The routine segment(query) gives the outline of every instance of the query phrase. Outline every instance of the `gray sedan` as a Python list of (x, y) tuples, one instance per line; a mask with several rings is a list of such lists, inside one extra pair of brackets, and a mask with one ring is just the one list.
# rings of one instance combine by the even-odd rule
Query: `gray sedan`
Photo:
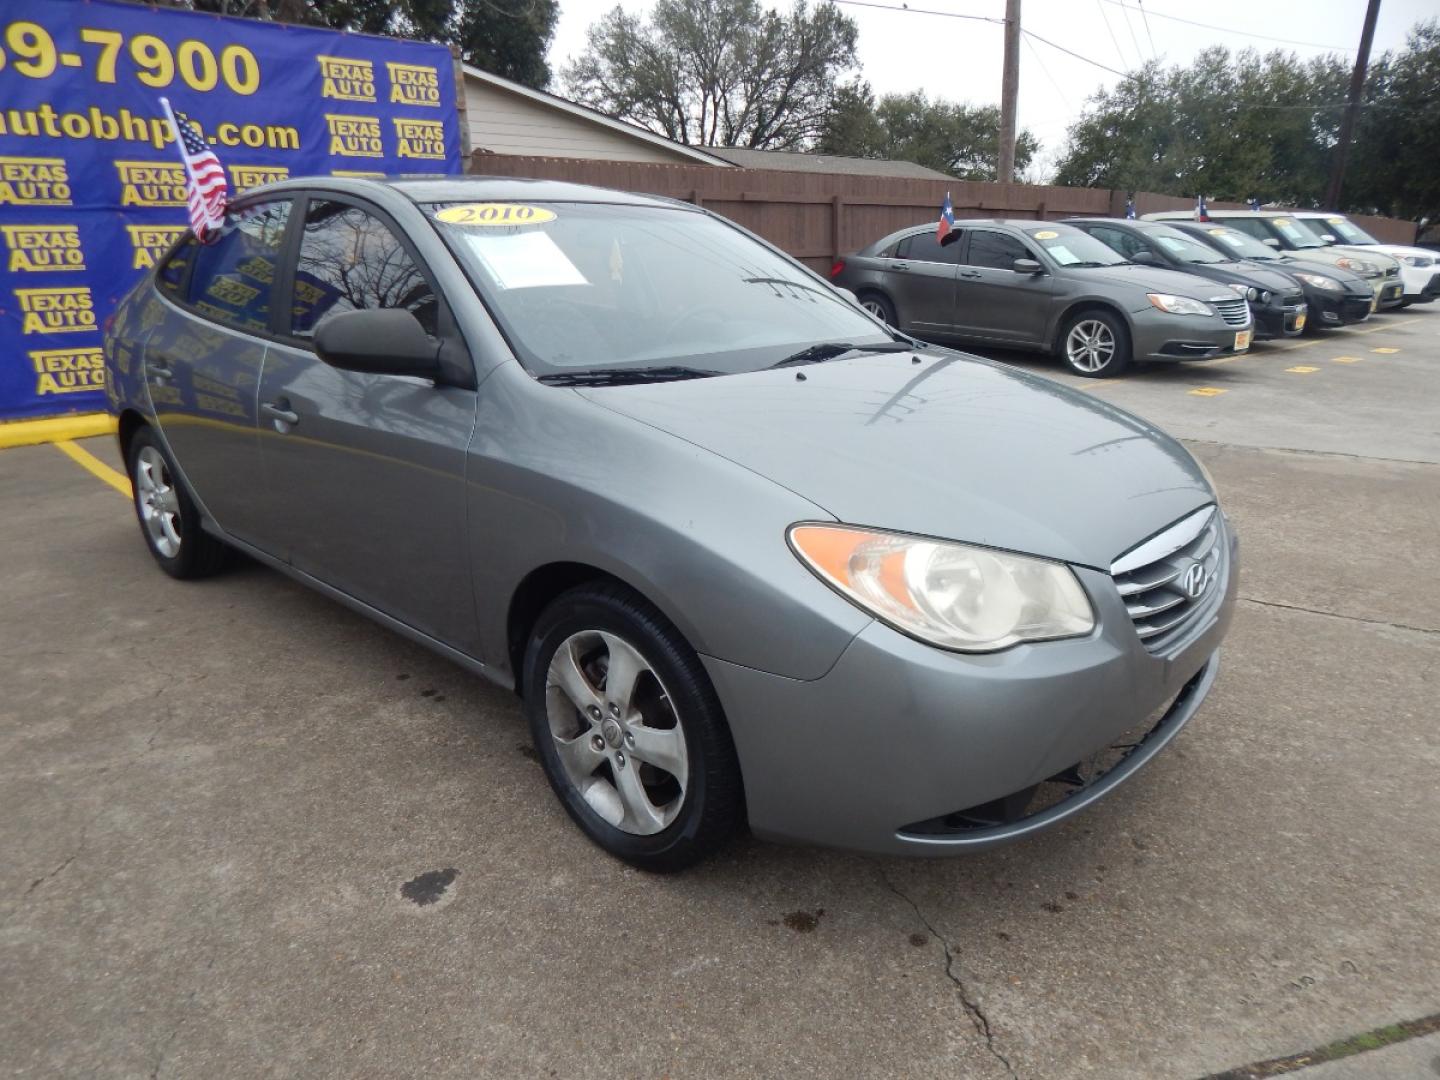
[(762, 836), (888, 853), (960, 853), (1015, 839), (1066, 819), (1133, 776), (1189, 722), (1212, 685), (1237, 586), (1236, 539), (1204, 472), (1181, 446), (1142, 420), (1041, 378), (899, 336), (806, 268), (722, 219), (682, 203), (556, 183), (502, 180), (378, 181), (292, 180), (246, 193), (212, 243), (183, 238), (121, 304), (106, 330), (107, 386), (143, 537), (160, 569), (179, 579), (215, 574), (239, 550), (519, 694), (547, 780), (576, 824), (604, 850), (647, 869), (674, 870), (707, 855), (745, 823)]
[(835, 263), (831, 280), (855, 293), (866, 308), (892, 326), (925, 339), (954, 340), (1051, 353), (1063, 359), (1076, 374), (1091, 378), (1120, 374), (1134, 359), (1161, 361), (1204, 359), (1249, 349), (1254, 325), (1247, 303), (1229, 289), (1195, 275), (1133, 263), (1079, 229), (1058, 222), (966, 220), (941, 243), (933, 225), (900, 230)]

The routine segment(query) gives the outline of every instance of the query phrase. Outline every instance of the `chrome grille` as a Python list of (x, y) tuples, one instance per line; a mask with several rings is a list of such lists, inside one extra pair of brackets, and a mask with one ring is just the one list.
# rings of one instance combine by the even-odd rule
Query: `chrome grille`
[(1227, 324), (1234, 326), (1245, 326), (1249, 321), (1249, 309), (1246, 301), (1237, 297), (1233, 299), (1226, 299), (1218, 298), (1210, 301)]
[(1224, 556), (1224, 533), (1221, 515), (1216, 507), (1208, 506), (1188, 516), (1115, 560), (1110, 571), (1140, 638), (1151, 652), (1160, 652), (1183, 635), (1192, 622), (1209, 610), (1220, 591)]

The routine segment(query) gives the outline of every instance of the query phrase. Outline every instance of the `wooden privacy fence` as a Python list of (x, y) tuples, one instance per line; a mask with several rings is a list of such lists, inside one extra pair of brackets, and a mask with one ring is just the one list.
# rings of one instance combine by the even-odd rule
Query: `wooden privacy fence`
[[(678, 198), (711, 209), (759, 235), (824, 274), (836, 257), (856, 250), (900, 228), (935, 221), (948, 190), (957, 218), (993, 218), (1054, 219), (1077, 215), (1122, 216), (1126, 193), (1104, 189), (713, 167), (702, 165), (669, 165), (606, 160), (533, 157), (477, 153), (470, 160), (472, 174), (558, 180)], [(1411, 243), (1414, 226), (1388, 218), (1353, 218), (1384, 242)], [(1150, 193), (1136, 193), (1137, 213), (1189, 207), (1193, 202)], [(1213, 203), (1214, 208), (1244, 209), (1244, 204)]]

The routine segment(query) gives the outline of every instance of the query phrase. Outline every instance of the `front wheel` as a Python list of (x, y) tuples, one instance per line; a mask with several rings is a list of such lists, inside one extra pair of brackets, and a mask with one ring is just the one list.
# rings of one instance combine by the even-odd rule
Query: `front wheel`
[(1060, 336), (1060, 354), (1072, 371), (1078, 375), (1089, 378), (1102, 378), (1113, 377), (1127, 368), (1131, 362), (1132, 350), (1128, 329), (1122, 320), (1110, 312), (1093, 310), (1079, 313), (1067, 323)]
[(525, 709), (535, 745), (550, 784), (571, 817), (596, 844), (617, 857), (646, 870), (666, 872), (685, 868), (720, 848), (744, 818), (740, 769), (719, 701), (695, 652), (664, 616), (633, 592), (616, 584), (591, 584), (561, 595), (542, 613), (527, 648), (522, 683)]
[(182, 486), (170, 458), (149, 427), (141, 427), (130, 441), (127, 464), (136, 514), (147, 546), (158, 564), (166, 573), (180, 580), (212, 575), (223, 567), (228, 553), (224, 545), (201, 529), (199, 512)]
[(893, 304), (883, 295), (873, 292), (862, 293), (859, 299), (862, 308), (891, 327), (898, 327), (897, 317)]

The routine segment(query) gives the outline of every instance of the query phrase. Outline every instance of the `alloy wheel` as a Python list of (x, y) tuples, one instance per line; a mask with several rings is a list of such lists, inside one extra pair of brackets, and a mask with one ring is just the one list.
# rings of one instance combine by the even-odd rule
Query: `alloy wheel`
[(1087, 319), (1076, 323), (1067, 335), (1065, 347), (1068, 361), (1078, 370), (1093, 373), (1103, 370), (1113, 359), (1116, 349), (1115, 336), (1110, 327), (1101, 320)]
[(866, 311), (882, 321), (888, 324), (888, 317), (883, 305), (878, 300), (871, 298), (867, 298), (861, 301), (862, 308)]
[(181, 546), (179, 501), (173, 478), (164, 457), (156, 447), (147, 445), (141, 448), (137, 454), (134, 479), (136, 498), (143, 524), (152, 543), (159, 554), (168, 559), (177, 556)]
[(689, 759), (684, 734), (670, 697), (652, 666), (635, 647), (614, 633), (589, 629), (568, 636), (558, 647), (547, 670), (544, 705), (554, 746), (566, 779), (595, 814), (614, 827), (634, 835), (653, 835), (673, 823), (683, 804), (689, 779)]

